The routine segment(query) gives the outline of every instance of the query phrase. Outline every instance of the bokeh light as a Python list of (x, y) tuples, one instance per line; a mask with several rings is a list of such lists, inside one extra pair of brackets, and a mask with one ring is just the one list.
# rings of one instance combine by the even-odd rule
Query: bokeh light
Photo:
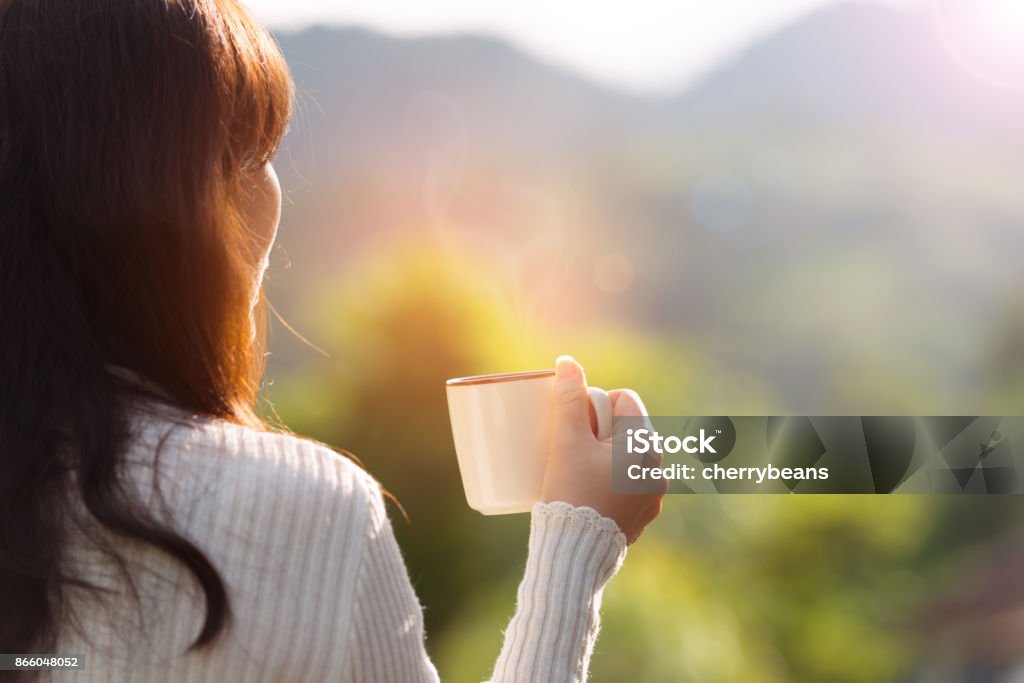
[(1018, 0), (933, 0), (933, 8), (936, 25), (940, 36), (955, 62), (974, 77), (995, 86), (1024, 90), (1024, 4)]

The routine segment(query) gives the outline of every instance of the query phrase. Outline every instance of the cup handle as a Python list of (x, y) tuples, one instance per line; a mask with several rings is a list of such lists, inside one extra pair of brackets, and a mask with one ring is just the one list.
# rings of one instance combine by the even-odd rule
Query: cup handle
[(595, 435), (598, 440), (603, 440), (607, 439), (611, 436), (612, 430), (613, 408), (608, 394), (601, 388), (592, 386), (588, 388), (589, 397), (596, 419), (596, 424)]

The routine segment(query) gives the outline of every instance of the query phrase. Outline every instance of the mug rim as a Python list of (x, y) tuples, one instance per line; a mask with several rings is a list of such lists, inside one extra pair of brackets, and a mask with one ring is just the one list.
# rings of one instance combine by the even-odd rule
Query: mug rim
[(469, 386), (474, 386), (522, 380), (535, 379), (550, 377), (555, 376), (555, 370), (551, 369), (543, 370), (521, 371), (516, 372), (488, 374), (454, 378), (446, 380), (446, 386), (450, 387)]

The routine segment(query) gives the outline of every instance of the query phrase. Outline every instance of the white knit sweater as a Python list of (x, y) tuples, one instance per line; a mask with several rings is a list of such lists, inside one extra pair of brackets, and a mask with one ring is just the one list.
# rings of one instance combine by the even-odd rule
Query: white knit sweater
[[(215, 681), (219, 683), (270, 681), (366, 681), (376, 683), (438, 680), (438, 675), (425, 650), (421, 607), (412, 588), (377, 483), (350, 460), (312, 442), (281, 434), (265, 433), (160, 407), (140, 414), (129, 454), (128, 483), (208, 555), (228, 585), (234, 620), (230, 630), (208, 650), (185, 654), (203, 622), (204, 606), (201, 593), (182, 565), (145, 545), (116, 541), (138, 588), (141, 611), (116, 566), (78, 533), (69, 556), (75, 572), (114, 591), (99, 601), (78, 590), (69, 594), (73, 617), (68, 615), (55, 652), (85, 655), (85, 670), (49, 673), (43, 679), (81, 683), (120, 681)], [(515, 610), (491, 678), (495, 683), (585, 681), (598, 623), (601, 591), (623, 560), (626, 542), (613, 521), (592, 510), (555, 502), (535, 505), (532, 514), (528, 559)], [(160, 493), (154, 491), (154, 460), (159, 471)]]

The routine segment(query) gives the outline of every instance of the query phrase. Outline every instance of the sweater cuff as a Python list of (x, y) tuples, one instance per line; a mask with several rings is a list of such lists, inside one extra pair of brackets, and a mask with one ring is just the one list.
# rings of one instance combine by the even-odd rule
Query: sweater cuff
[(625, 536), (614, 521), (589, 507), (577, 507), (565, 502), (536, 502), (531, 513), (530, 557), (545, 565), (544, 570), (554, 569), (566, 555), (572, 561), (563, 576), (568, 580), (583, 579), (585, 586), (599, 591), (618, 570), (624, 560), (627, 545)]
[(537, 502), (532, 510), (529, 552), (525, 574), (519, 588), (517, 611), (506, 632), (506, 641), (492, 680), (501, 683), (542, 680), (551, 683), (582, 681), (586, 679), (590, 656), (599, 630), (599, 614), (602, 589), (621, 565), (626, 552), (626, 539), (614, 521), (587, 507), (576, 507), (564, 502)]

